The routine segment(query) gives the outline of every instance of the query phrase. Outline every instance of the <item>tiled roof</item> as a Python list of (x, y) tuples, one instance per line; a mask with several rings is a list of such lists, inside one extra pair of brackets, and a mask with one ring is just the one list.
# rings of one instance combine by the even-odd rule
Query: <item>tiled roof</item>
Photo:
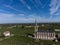
[(38, 30), (38, 32), (55, 32), (52, 30)]

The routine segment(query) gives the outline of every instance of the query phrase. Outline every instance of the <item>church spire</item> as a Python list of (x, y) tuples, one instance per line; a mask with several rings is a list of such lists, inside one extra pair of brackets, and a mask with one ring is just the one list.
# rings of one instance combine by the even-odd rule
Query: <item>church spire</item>
[(38, 30), (37, 20), (35, 18), (35, 32), (39, 31)]

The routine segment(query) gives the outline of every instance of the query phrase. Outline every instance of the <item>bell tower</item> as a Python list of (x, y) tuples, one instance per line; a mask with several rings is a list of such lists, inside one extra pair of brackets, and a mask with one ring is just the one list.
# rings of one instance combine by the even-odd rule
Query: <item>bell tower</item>
[(37, 20), (35, 18), (35, 32), (39, 31), (38, 30)]

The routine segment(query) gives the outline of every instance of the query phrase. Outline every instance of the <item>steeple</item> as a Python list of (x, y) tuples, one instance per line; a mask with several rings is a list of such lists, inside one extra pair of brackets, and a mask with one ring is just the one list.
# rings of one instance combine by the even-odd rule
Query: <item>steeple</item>
[(35, 18), (35, 32), (39, 31), (38, 30), (37, 20)]

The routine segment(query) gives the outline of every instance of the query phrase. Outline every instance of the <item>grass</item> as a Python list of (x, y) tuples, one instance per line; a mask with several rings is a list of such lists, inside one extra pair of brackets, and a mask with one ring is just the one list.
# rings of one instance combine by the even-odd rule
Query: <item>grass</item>
[(34, 41), (34, 39), (24, 36), (27, 34), (25, 33), (29, 33), (33, 34), (34, 30), (33, 28), (20, 28), (16, 27), (16, 28), (9, 29), (5, 28), (0, 29), (0, 32), (3, 32), (8, 30), (16, 36), (14, 36), (9, 38), (2, 41), (0, 41), (0, 45), (26, 45), (30, 44), (33, 45)]
[[(12, 37), (4, 40), (2, 41), (0, 41), (0, 45), (40, 45), (42, 43), (46, 44), (44, 45), (51, 44), (55, 44), (59, 45), (60, 43), (60, 42), (57, 43), (52, 41), (46, 40), (40, 40), (37, 42), (34, 41), (36, 40), (25, 36), (27, 32), (28, 33), (33, 34), (34, 32), (34, 28), (20, 28), (16, 27), (11, 29), (7, 29), (7, 26), (6, 28), (4, 27), (0, 29), (0, 32), (3, 32), (8, 30), (9, 31), (13, 34), (16, 35)], [(39, 29), (41, 29), (40, 27)], [(47, 29), (46, 27), (45, 29)], [(42, 27), (42, 29), (43, 29), (43, 28)]]
[(0, 42), (1, 45), (27, 45), (29, 42), (29, 44), (33, 42), (34, 40), (30, 38), (21, 36), (16, 36), (12, 37), (3, 41)]

